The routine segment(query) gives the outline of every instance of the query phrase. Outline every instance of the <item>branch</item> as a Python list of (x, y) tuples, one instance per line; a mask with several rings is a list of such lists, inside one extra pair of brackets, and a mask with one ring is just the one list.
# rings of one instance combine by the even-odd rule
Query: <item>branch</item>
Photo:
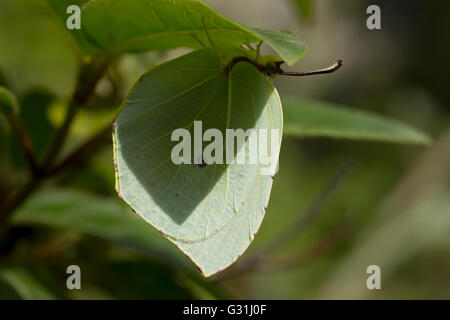
[(62, 125), (55, 133), (54, 137), (47, 150), (42, 163), (43, 170), (49, 170), (58, 156), (64, 144), (70, 130), (71, 125), (75, 118), (80, 106), (82, 106), (94, 92), (97, 82), (101, 79), (105, 72), (108, 65), (108, 60), (102, 56), (93, 58), (83, 66), (77, 81), (77, 85), (69, 106), (66, 116)]
[(44, 172), (40, 170), (40, 175), (31, 177), (22, 187), (7, 200), (0, 213), (0, 226), (3, 224), (17, 207), (34, 192), (43, 180), (54, 176), (75, 165), (86, 155), (87, 151), (91, 151), (100, 145), (111, 132), (111, 126), (108, 125), (93, 136), (52, 169)]
[[(270, 255), (283, 247), (294, 238), (309, 225), (312, 221), (318, 217), (326, 203), (338, 188), (341, 183), (350, 173), (354, 168), (356, 164), (354, 160), (347, 160), (333, 175), (327, 183), (322, 191), (315, 199), (307, 210), (301, 214), (299, 218), (277, 237), (264, 247), (247, 258), (242, 259), (233, 266), (215, 277), (215, 279), (222, 279), (241, 274), (270, 265), (272, 269), (276, 269), (282, 265), (281, 261), (277, 262)], [(302, 251), (296, 255), (299, 256), (306, 255)], [(323, 247), (319, 243), (317, 251)]]
[(27, 182), (14, 193), (5, 201), (0, 209), (0, 225), (6, 222), (10, 216), (37, 188), (43, 180), (59, 172), (51, 169), (53, 164), (61, 150), (68, 135), (72, 123), (80, 106), (84, 105), (94, 91), (97, 83), (102, 77), (107, 68), (109, 62), (107, 58), (103, 56), (97, 56), (84, 64), (79, 75), (75, 91), (70, 102), (68, 111), (62, 126), (57, 131), (44, 156), (44, 160), (40, 166), (37, 166), (37, 174), (32, 175)]
[(0, 213), (0, 230), (3, 229), (5, 223), (15, 209), (20, 206), (25, 199), (34, 192), (39, 185), (41, 180), (35, 177), (37, 176), (32, 176), (27, 182), (7, 199)]
[(91, 151), (97, 147), (111, 135), (112, 129), (112, 125), (107, 125), (107, 126), (95, 134), (89, 139), (69, 155), (57, 165), (48, 172), (49, 176), (53, 176), (79, 163), (82, 159), (87, 153), (89, 151)]
[(31, 140), (28, 134), (24, 128), (21, 120), (18, 115), (14, 115), (7, 117), (13, 131), (18, 139), (19, 145), (27, 161), (30, 171), (33, 176), (39, 176), (41, 173), (38, 167), (36, 159), (37, 159), (35, 154), (33, 145)]

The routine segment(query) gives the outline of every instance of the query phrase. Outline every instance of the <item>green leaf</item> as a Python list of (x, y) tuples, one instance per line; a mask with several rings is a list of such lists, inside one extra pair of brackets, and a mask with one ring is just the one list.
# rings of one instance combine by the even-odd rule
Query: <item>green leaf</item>
[(26, 270), (22, 268), (0, 268), (0, 279), (4, 281), (8, 284), (18, 293), (20, 297), (26, 300), (47, 300), (54, 299), (54, 296), (31, 274)]
[(71, 95), (75, 84), (78, 64), (73, 53), (66, 43), (61, 31), (43, 9), (40, 1), (28, 1), (0, 0), (0, 69), (8, 86), (18, 97), (30, 89), (39, 88), (48, 90), (59, 97), (66, 97)]
[(56, 190), (43, 190), (31, 197), (14, 215), (12, 220), (14, 224), (19, 225), (36, 224), (76, 231), (137, 248), (150, 253), (154, 253), (180, 265), (183, 263), (173, 246), (168, 245), (158, 234), (149, 229), (147, 224), (137, 217), (123, 205), (114, 199), (102, 198), (79, 192)]
[(100, 48), (109, 53), (118, 54), (125, 52), (135, 52), (156, 49), (168, 49), (180, 47), (197, 48), (204, 46), (210, 46), (203, 21), (205, 21), (209, 33), (214, 43), (218, 46), (238, 46), (242, 44), (266, 41), (289, 64), (293, 64), (302, 57), (308, 47), (289, 31), (282, 31), (276, 32), (247, 28), (220, 15), (202, 2), (190, 0), (104, 0), (102, 1), (90, 1), (83, 9), (83, 27), (90, 41)]
[(289, 31), (280, 31), (264, 30), (253, 28), (249, 30), (254, 32), (260, 39), (266, 42), (284, 59), (287, 64), (292, 65), (303, 57), (306, 53), (308, 49), (306, 44), (298, 40), (297, 36), (293, 32)]
[(19, 111), (19, 105), (15, 96), (7, 89), (1, 86), (0, 87), (0, 112), (7, 116), (18, 115)]
[(351, 139), (359, 139), (411, 144), (426, 144), (430, 143), (430, 139), (427, 135), (408, 125), (399, 121), (371, 113), (352, 109), (339, 105), (308, 99), (289, 98), (283, 100), (283, 109), (285, 122), (284, 127), (284, 134), (295, 136), (318, 136)]
[[(172, 241), (195, 262), (205, 276), (213, 274), (230, 265), (244, 252), (256, 234), (265, 212), (273, 177), (261, 175), (261, 164), (212, 164), (202, 167), (195, 164), (174, 164), (171, 158), (172, 148), (179, 143), (171, 140), (171, 135), (174, 130), (185, 127), (195, 140), (194, 121), (202, 121), (203, 132), (211, 128), (219, 129), (225, 138), (225, 129), (282, 129), (282, 114), (280, 101), (276, 90), (254, 66), (246, 62), (237, 63), (228, 76), (222, 69), (220, 60), (212, 50), (199, 50), (170, 61), (151, 70), (140, 78), (126, 100), (121, 113), (116, 122), (114, 132), (115, 140), (114, 151), (116, 163), (116, 185), (119, 195), (141, 216)], [(248, 140), (238, 153), (248, 150)], [(279, 148), (272, 153), (278, 158)]]
[(83, 26), (83, 16), (81, 16), (81, 22), (82, 26), (80, 30), (76, 29), (72, 30), (67, 29), (66, 22), (70, 15), (67, 12), (67, 8), (71, 5), (76, 5), (81, 8), (90, 0), (46, 0), (46, 1), (53, 11), (56, 19), (59, 23), (61, 28), (75, 40), (75, 42), (71, 43), (72, 47), (78, 52), (81, 48), (83, 52), (91, 54), (95, 53), (96, 50), (89, 41), (85, 33)]

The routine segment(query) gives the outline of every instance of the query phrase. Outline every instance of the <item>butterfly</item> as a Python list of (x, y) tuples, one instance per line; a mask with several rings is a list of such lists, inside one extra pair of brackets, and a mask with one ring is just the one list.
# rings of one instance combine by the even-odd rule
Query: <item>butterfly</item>
[[(294, 75), (281, 69), (282, 61), (272, 56), (261, 57), (259, 51), (251, 53), (240, 48), (228, 60), (219, 54), (220, 50), (214, 46), (192, 52), (162, 64), (145, 73), (136, 83), (123, 104), (114, 126), (114, 156), (116, 167), (116, 189), (120, 196), (131, 208), (184, 252), (197, 266), (205, 277), (223, 270), (239, 258), (251, 243), (259, 229), (267, 208), (280, 150), (283, 125), (283, 113), (279, 95), (269, 79), (275, 74)], [(227, 143), (218, 143), (212, 134), (205, 140), (206, 133), (215, 130), (225, 136), (229, 130), (265, 130), (269, 133), (262, 140), (258, 138), (258, 145), (269, 146), (273, 164), (249, 161), (252, 147), (250, 135), (234, 147), (228, 162), (207, 164), (200, 149), (186, 155), (195, 134), (195, 125), (199, 121), (202, 125), (204, 140), (210, 141), (205, 150), (214, 143), (215, 151), (227, 153)], [(182, 138), (187, 147), (180, 156), (185, 162), (173, 161), (174, 149)], [(332, 67), (297, 75), (321, 74), (337, 70), (343, 63), (339, 61)], [(274, 130), (280, 132), (274, 144), (270, 133)], [(239, 158), (244, 160), (244, 164), (233, 161)], [(182, 133), (173, 137), (177, 130)]]

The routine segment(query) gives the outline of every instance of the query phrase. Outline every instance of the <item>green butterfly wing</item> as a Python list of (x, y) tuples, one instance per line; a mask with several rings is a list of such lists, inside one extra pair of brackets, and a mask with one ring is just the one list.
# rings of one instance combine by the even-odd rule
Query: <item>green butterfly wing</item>
[[(261, 223), (267, 203), (273, 178), (269, 175), (263, 175), (259, 164), (211, 164), (203, 167), (193, 163), (177, 165), (172, 162), (171, 153), (178, 141), (171, 141), (171, 136), (175, 129), (186, 128), (195, 140), (194, 121), (201, 121), (203, 133), (212, 128), (220, 130), (226, 138), (226, 129), (277, 129), (282, 130), (282, 113), (280, 100), (274, 87), (254, 66), (245, 62), (237, 63), (227, 75), (219, 59), (212, 50), (199, 50), (158, 66), (141, 77), (126, 100), (114, 128), (114, 150), (116, 166), (116, 182), (119, 195), (143, 218), (180, 247), (199, 267), (205, 275), (210, 275), (230, 265), (248, 247)], [(249, 156), (249, 139), (235, 152), (234, 157), (243, 152), (247, 160)], [(278, 160), (279, 147), (272, 151)], [(209, 144), (204, 142), (203, 147)]]

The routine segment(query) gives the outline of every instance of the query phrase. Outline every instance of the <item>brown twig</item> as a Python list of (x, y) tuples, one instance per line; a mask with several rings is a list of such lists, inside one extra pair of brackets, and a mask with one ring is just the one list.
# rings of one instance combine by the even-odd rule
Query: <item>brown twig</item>
[(281, 69), (281, 64), (284, 62), (277, 63), (277, 70), (278, 68), (277, 74), (288, 76), (305, 76), (323, 74), (331, 73), (336, 71), (342, 67), (343, 65), (343, 61), (342, 59), (338, 59), (336, 63), (335, 63), (329, 67), (311, 71), (301, 72), (288, 72)]

